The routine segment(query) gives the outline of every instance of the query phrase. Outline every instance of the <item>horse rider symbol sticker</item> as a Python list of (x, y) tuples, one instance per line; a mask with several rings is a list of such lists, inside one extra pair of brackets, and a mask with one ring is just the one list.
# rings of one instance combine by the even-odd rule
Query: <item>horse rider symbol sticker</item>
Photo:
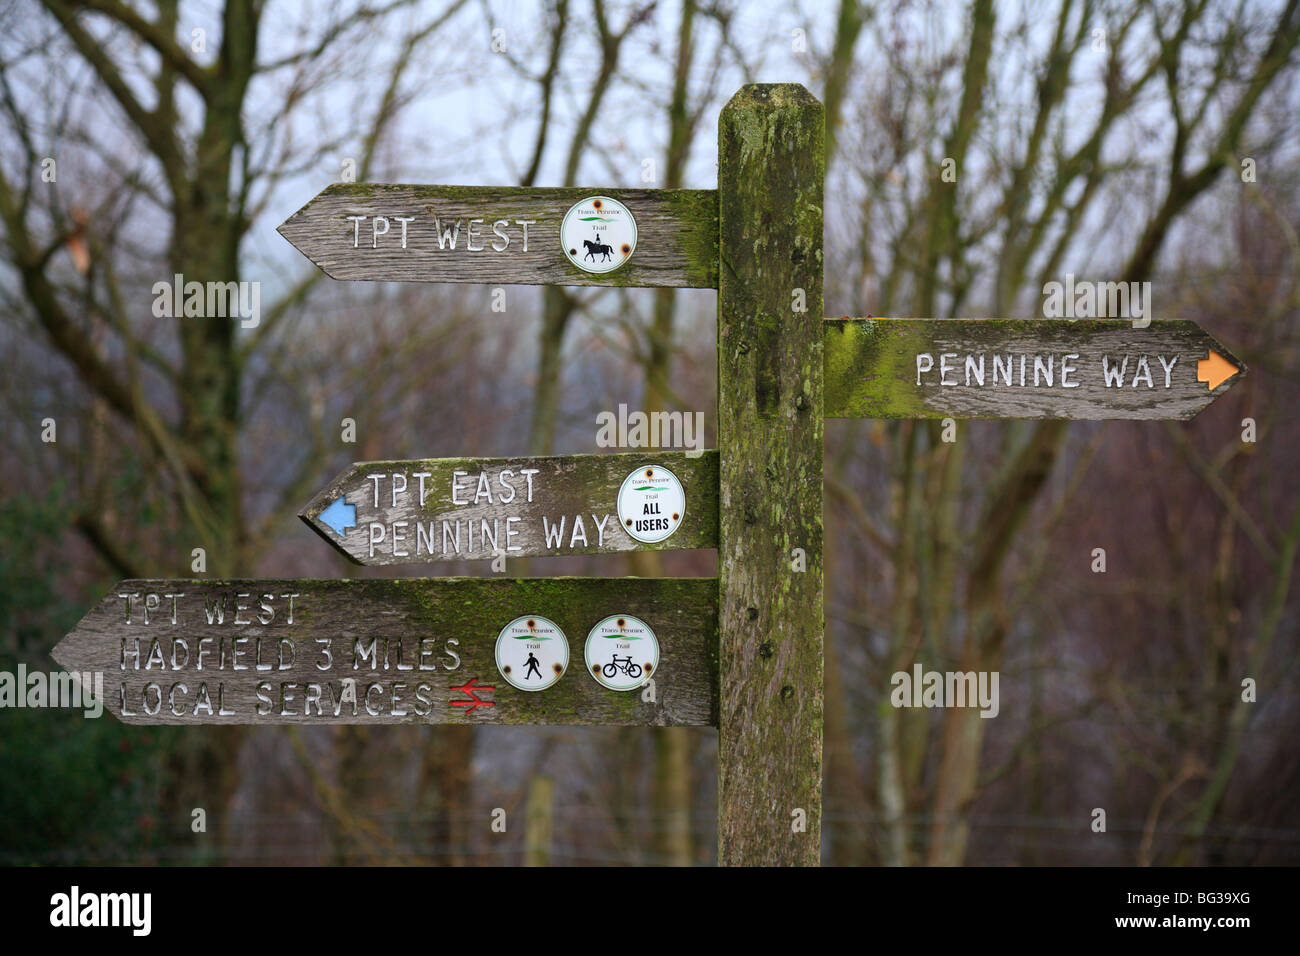
[(632, 255), (637, 242), (637, 228), (633, 215), (620, 201), (604, 196), (593, 196), (580, 201), (569, 209), (561, 223), (561, 241), (566, 255), (571, 262), (588, 273), (601, 274), (611, 272), (626, 263)]

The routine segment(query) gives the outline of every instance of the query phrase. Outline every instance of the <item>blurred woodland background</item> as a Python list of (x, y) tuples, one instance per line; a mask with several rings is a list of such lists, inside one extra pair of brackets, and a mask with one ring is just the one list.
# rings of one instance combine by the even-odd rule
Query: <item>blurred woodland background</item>
[[(6, 460), (0, 476), (0, 669), (53, 668), (48, 650), (120, 576), (190, 576), (191, 549), (206, 548), (209, 575), (334, 577), (391, 573), (347, 565), (294, 517), (311, 493), (353, 459), (595, 452), (596, 412), (618, 406), (704, 411), (714, 434), (715, 294), (706, 291), (509, 288), (505, 314), (491, 311), (491, 287), (332, 282), (277, 236), (274, 227), (352, 165), (360, 181), (713, 188), (718, 109), (745, 81), (802, 81), (828, 108), (827, 315), (1038, 317), (1047, 280), (1150, 280), (1156, 317), (1194, 319), (1248, 363), (1250, 376), (1191, 423), (961, 423), (955, 444), (926, 422), (826, 422), (825, 862), (836, 864), (1295, 864), (1300, 861), (1300, 603), (1294, 583), (1300, 528), (1300, 88), (1300, 0), (1055, 0), (944, 2), (343, 0), (153, 0), (11, 0), (0, 5), (0, 397)], [(0, 863), (710, 864), (715, 858), (716, 735), (712, 730), (419, 727), (136, 728), (70, 711), (0, 710)], [(912, 667), (1000, 671), (1001, 716), (891, 708), (889, 676)], [(152, 284), (185, 278), (262, 283), (262, 321), (154, 318)], [(511, 574), (714, 575), (712, 551), (511, 562)], [(488, 574), (487, 566), (444, 564), (407, 574)], [(490, 832), (494, 807), (508, 810), (508, 833)], [(207, 833), (191, 833), (191, 808), (206, 808)], [(340, 441), (342, 418), (356, 419), (357, 444)], [(1090, 830), (1095, 807), (1107, 810), (1107, 833)], [(57, 421), (57, 443), (40, 440), (45, 417)], [(1257, 702), (1242, 702), (1242, 679), (1258, 683)]]

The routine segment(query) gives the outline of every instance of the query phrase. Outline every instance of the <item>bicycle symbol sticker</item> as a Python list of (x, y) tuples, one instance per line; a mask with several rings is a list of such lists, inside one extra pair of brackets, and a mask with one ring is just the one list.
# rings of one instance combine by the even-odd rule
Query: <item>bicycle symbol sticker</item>
[(524, 615), (513, 620), (502, 629), (497, 639), (495, 653), (498, 669), (507, 682), (516, 688), (525, 691), (541, 691), (553, 686), (563, 675), (569, 661), (569, 649), (566, 637), (558, 625), (546, 618), (536, 615)]
[(659, 664), (659, 644), (653, 631), (642, 619), (626, 614), (614, 614), (600, 621), (590, 631), (585, 644), (585, 660), (588, 673), (604, 687), (617, 691), (628, 691), (643, 687), (657, 671)]

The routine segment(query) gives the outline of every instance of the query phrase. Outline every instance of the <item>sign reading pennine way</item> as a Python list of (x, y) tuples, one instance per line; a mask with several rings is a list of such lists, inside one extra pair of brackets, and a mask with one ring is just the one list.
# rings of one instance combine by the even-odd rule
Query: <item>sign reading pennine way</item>
[(927, 418), (1189, 419), (1229, 389), (1238, 378), (1243, 366), (1219, 343), (1190, 321), (1157, 321), (1145, 328), (1134, 328), (1128, 322), (1093, 320), (840, 319), (823, 322), (826, 417)]
[[(103, 672), (107, 707), (125, 721), (143, 723), (461, 722), (708, 725), (718, 729), (720, 863), (816, 864), (819, 857), (823, 608), (821, 476), (825, 417), (926, 418), (1189, 419), (1242, 378), (1243, 365), (1194, 324), (1041, 320), (821, 319), (825, 123), (820, 103), (798, 85), (752, 85), (738, 91), (719, 116), (719, 187), (715, 190), (528, 189), (344, 183), (327, 188), (281, 226), (279, 232), (329, 275), (341, 279), (717, 288), (718, 298), (718, 451), (366, 462), (352, 465), (309, 502), (300, 516), (331, 545), (358, 563), (375, 565), (678, 548), (717, 548), (717, 579), (477, 578), (313, 581), (124, 580), (54, 649), (67, 670)], [(791, 311), (792, 290), (799, 290), (807, 310)]]

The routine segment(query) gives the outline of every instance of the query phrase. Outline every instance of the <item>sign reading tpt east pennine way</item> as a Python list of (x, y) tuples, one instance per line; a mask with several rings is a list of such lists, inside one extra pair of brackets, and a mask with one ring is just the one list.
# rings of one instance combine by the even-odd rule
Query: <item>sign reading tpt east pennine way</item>
[[(700, 451), (498, 459), (441, 459), (356, 463), (341, 474), (309, 503), (300, 516), (322, 537), (360, 565), (386, 565), (458, 560), (716, 547), (717, 534), (717, 451)], [(683, 493), (672, 497), (673, 507), (619, 492), (626, 484), (642, 490), (655, 487), (659, 478), (666, 487), (679, 486)], [(656, 522), (656, 533), (640, 533), (649, 517)]]

